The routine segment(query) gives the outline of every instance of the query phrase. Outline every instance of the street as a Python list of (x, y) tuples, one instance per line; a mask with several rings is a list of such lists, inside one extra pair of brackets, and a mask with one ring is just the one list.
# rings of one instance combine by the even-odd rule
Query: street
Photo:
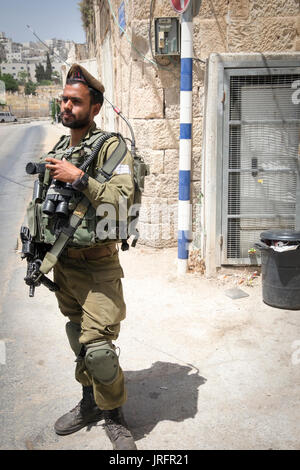
[[(116, 345), (120, 347), (120, 362), (124, 371), (128, 392), (128, 400), (124, 407), (125, 416), (134, 436), (139, 450), (214, 449), (299, 449), (300, 320), (298, 311), (279, 310), (262, 303), (260, 277), (250, 286), (238, 284), (249, 296), (234, 300), (225, 295), (226, 290), (235, 286), (236, 275), (208, 279), (199, 274), (189, 274), (183, 278), (176, 277), (176, 248), (152, 249), (139, 245), (120, 255), (125, 274), (123, 282), (127, 313)], [(74, 356), (69, 347), (64, 328), (66, 321), (58, 310), (54, 294), (43, 286), (37, 287), (34, 298), (28, 298), (28, 290), (23, 280), (27, 266), (15, 252), (19, 230), (24, 218), (34, 179), (23, 172), (28, 160), (37, 160), (42, 152), (52, 147), (63, 130), (61, 126), (52, 126), (48, 122), (22, 125), (0, 127), (1, 151), (0, 155), (1, 235), (1, 305), (0, 364), (1, 384), (0, 407), (0, 449), (109, 450), (111, 446), (101, 422), (68, 436), (57, 436), (53, 429), (54, 420), (75, 406), (81, 397), (81, 388), (74, 378)]]

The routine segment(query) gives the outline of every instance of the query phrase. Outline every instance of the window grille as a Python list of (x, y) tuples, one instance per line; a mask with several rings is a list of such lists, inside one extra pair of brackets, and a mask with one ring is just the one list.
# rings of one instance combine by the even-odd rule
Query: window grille
[(229, 76), (229, 108), (227, 114), (227, 124), (224, 129), (227, 133), (228, 151), (224, 159), (224, 182), (225, 214), (223, 209), (223, 230), (226, 231), (223, 258), (223, 264), (248, 264), (250, 260), (248, 252), (260, 238), (260, 233), (264, 230), (279, 228), (300, 229), (300, 222), (296, 216), (300, 201), (295, 197), (300, 190), (298, 156), (299, 152), (300, 106), (292, 101), (296, 89), (291, 86), (295, 80), (300, 80), (300, 74), (272, 74), (269, 69), (265, 74)]

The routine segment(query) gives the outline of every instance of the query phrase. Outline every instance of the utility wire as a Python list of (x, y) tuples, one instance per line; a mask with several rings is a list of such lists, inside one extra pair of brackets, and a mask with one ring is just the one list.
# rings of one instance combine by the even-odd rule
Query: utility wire
[[(114, 105), (103, 95), (103, 97), (110, 105), (116, 114), (122, 118), (126, 123), (128, 125), (132, 137), (131, 142), (131, 151), (135, 153), (135, 139), (132, 127), (129, 122), (128, 120), (123, 114), (119, 108)], [(47, 44), (39, 37), (29, 25), (27, 25), (28, 28), (32, 33), (38, 40), (40, 42), (46, 47), (50, 50), (51, 50)], [(57, 54), (52, 51), (54, 55), (55, 55), (63, 62), (70, 68), (70, 64), (63, 59)], [(4, 176), (0, 175), (1, 176), (3, 177)]]
[(42, 41), (31, 27), (30, 25), (26, 25), (27, 27), (38, 40), (47, 48), (52, 52), (52, 54), (59, 58), (59, 60), (63, 62), (67, 65), (70, 66), (70, 64), (69, 64), (57, 54), (52, 50), (51, 49), (44, 41)]

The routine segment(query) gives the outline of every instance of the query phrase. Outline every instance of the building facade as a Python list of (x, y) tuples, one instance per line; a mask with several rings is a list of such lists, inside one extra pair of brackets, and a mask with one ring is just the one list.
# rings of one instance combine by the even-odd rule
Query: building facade
[[(194, 245), (200, 247), (206, 264), (207, 273), (212, 276), (219, 266), (229, 264), (249, 264), (257, 261), (252, 249), (262, 230), (274, 228), (300, 228), (300, 202), (297, 198), (300, 185), (298, 173), (299, 123), (300, 119), (297, 89), (300, 84), (300, 35), (300, 6), (298, 0), (263, 0), (256, 2), (249, 0), (203, 0), (193, 19), (193, 90), (191, 196)], [(146, 180), (140, 224), (141, 242), (156, 247), (176, 245), (179, 152), (180, 96), (180, 57), (155, 55), (155, 18), (181, 18), (172, 8), (169, 1), (115, 0), (87, 0), (85, 24), (90, 60), (97, 63), (98, 73), (106, 88), (106, 99), (100, 123), (105, 129), (120, 131), (129, 138), (130, 132), (124, 121), (114, 113), (110, 103), (117, 105), (132, 124), (138, 149), (150, 166), (151, 174)]]

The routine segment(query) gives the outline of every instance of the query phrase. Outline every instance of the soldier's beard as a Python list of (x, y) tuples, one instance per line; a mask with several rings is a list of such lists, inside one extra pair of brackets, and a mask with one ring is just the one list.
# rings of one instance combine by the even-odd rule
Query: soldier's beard
[(75, 118), (76, 117), (71, 114), (67, 114), (67, 115), (72, 117), (75, 119), (68, 121), (67, 122), (64, 118), (66, 113), (61, 113), (62, 124), (66, 127), (73, 129), (78, 129), (86, 127), (90, 122), (90, 116), (88, 113), (85, 118), (76, 120)]

